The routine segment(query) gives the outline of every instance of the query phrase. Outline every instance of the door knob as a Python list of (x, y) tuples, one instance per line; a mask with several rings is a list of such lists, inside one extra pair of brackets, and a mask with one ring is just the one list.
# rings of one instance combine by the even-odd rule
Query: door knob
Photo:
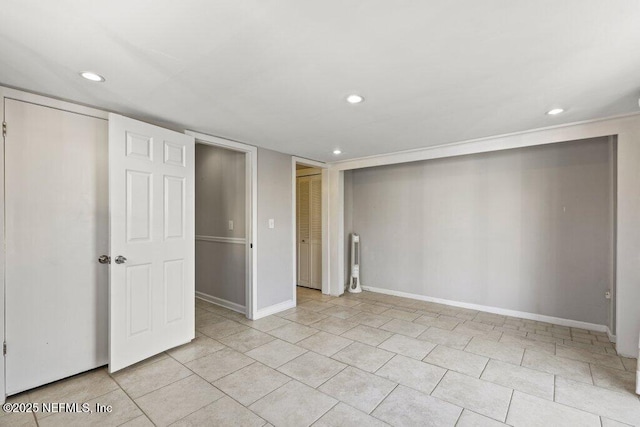
[(123, 264), (127, 262), (127, 258), (121, 255), (120, 255), (116, 257), (115, 262), (117, 264)]
[(102, 264), (110, 264), (111, 259), (110, 258), (108, 255), (102, 255), (98, 258), (98, 262)]

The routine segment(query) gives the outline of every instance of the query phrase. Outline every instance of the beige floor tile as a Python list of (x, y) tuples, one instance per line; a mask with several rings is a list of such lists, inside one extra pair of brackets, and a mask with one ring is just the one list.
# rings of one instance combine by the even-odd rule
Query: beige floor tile
[(606, 348), (603, 346), (571, 341), (570, 339), (563, 339), (563, 345), (567, 347), (580, 348), (594, 353), (607, 354)]
[(348, 367), (319, 387), (319, 390), (340, 400), (364, 412), (369, 413), (396, 387), (396, 383), (352, 367)]
[(316, 311), (316, 312), (331, 308), (333, 305), (326, 302), (316, 301), (318, 300), (312, 300), (296, 305), (299, 307), (307, 310)]
[(447, 370), (442, 368), (400, 355), (396, 355), (376, 372), (376, 375), (425, 393), (430, 394), (445, 374)]
[(313, 423), (336, 404), (336, 400), (312, 388), (294, 380), (288, 383), (253, 404), (248, 408), (260, 416), (278, 427), (282, 426), (287, 427), (307, 426)]
[(624, 371), (618, 369), (608, 368), (596, 365), (591, 365), (591, 370), (594, 382), (595, 385), (601, 387), (623, 392), (635, 393), (636, 375), (634, 372)]
[(204, 326), (197, 330), (207, 336), (214, 339), (218, 339), (241, 332), (249, 329), (248, 327), (237, 322), (230, 320), (227, 320), (217, 323)]
[(183, 364), (215, 352), (225, 348), (221, 343), (204, 335), (199, 335), (189, 343), (172, 349), (167, 351), (168, 354), (179, 362)]
[(479, 414), (473, 412), (468, 410), (469, 409), (464, 409), (455, 427), (502, 427), (507, 425), (505, 424)]
[(492, 324), (483, 323), (475, 321), (467, 321), (463, 323), (463, 327), (482, 331), (490, 331), (494, 329), (494, 325)]
[(587, 350), (569, 347), (562, 345), (557, 345), (556, 350), (556, 355), (562, 357), (594, 364), (611, 368), (624, 370), (624, 366), (621, 361), (620, 357), (612, 355), (594, 353)]
[(570, 407), (524, 393), (515, 390), (513, 396), (506, 422), (515, 427), (545, 427), (559, 425), (570, 427), (596, 427), (600, 426), (600, 420), (598, 416), (574, 409)]
[(193, 375), (134, 400), (156, 426), (166, 426), (192, 413), (224, 396), (222, 392), (198, 376)]
[(366, 344), (373, 346), (377, 346), (393, 335), (391, 332), (389, 332), (363, 325), (359, 325), (349, 330), (341, 335), (346, 338), (350, 339)]
[(601, 419), (602, 427), (633, 427), (628, 424), (624, 423), (623, 423), (603, 417), (601, 417)]
[[(31, 390), (26, 394), (22, 394), (22, 399), (27, 398), (32, 402), (85, 402), (103, 395), (115, 390), (119, 389), (118, 384), (112, 379), (104, 368), (98, 368), (98, 369)], [(38, 419), (46, 416), (49, 414), (37, 413)]]
[[(49, 416), (38, 420), (39, 426), (58, 426), (65, 427), (74, 425), (91, 426), (118, 426), (126, 422), (137, 418), (143, 414), (133, 401), (122, 390), (118, 389), (94, 399), (84, 401), (89, 404), (89, 409), (94, 412), (90, 413), (64, 412), (52, 414)], [(105, 406), (109, 405), (113, 408), (112, 412), (95, 412), (97, 403)], [(60, 401), (70, 403), (71, 401)], [(78, 401), (78, 403), (82, 403), (83, 401)]]
[(433, 350), (423, 360), (428, 363), (469, 375), (475, 377), (479, 377), (487, 364), (488, 358), (463, 351), (454, 349), (439, 345)]
[(299, 310), (295, 312), (284, 317), (286, 319), (298, 323), (305, 325), (309, 325), (313, 323), (317, 322), (328, 317), (320, 312), (316, 312), (308, 310)]
[(637, 359), (633, 358), (631, 358), (621, 357), (621, 360), (625, 368), (625, 370), (635, 372), (637, 369)]
[(350, 318), (349, 320), (356, 323), (372, 327), (377, 328), (383, 325), (391, 320), (392, 318), (384, 316), (378, 315), (368, 312), (361, 312), (356, 315)]
[(452, 331), (445, 330), (435, 327), (431, 327), (424, 332), (417, 338), (437, 344), (444, 345), (456, 349), (463, 350), (472, 338), (472, 336), (462, 334)]
[[(24, 412), (20, 411), (19, 409), (14, 412), (7, 412), (4, 410), (0, 411), (0, 427), (13, 427), (17, 426), (24, 427), (36, 427), (37, 425), (35, 415), (34, 413)], [(27, 403), (31, 402), (27, 393), (27, 392), (8, 397), (5, 402), (11, 404)]]
[(339, 335), (359, 325), (357, 323), (349, 320), (345, 320), (334, 317), (328, 317), (312, 324), (309, 326), (332, 334)]
[(511, 389), (482, 380), (474, 378), (452, 371), (448, 371), (431, 395), (433, 396), (502, 422), (505, 420), (512, 393)]
[(288, 382), (290, 378), (260, 363), (256, 362), (218, 380), (213, 383), (213, 385), (239, 402), (243, 405), (247, 406), (253, 403)]
[(319, 386), (326, 381), (344, 369), (347, 365), (319, 354), (312, 352), (308, 352), (281, 366), (278, 370), (283, 373), (305, 384), (315, 388)]
[(186, 366), (201, 377), (210, 382), (232, 373), (248, 365), (254, 363), (254, 360), (232, 349), (224, 349), (214, 353), (187, 363)]
[(244, 353), (274, 340), (274, 337), (268, 334), (252, 328), (243, 331), (226, 337), (220, 338), (219, 341), (225, 345), (239, 352)]
[(333, 306), (330, 308), (326, 309), (321, 312), (324, 315), (328, 315), (342, 319), (347, 319), (351, 318), (361, 312), (352, 308), (337, 306)]
[(558, 344), (562, 344), (564, 340), (563, 338), (558, 338), (551, 336), (541, 334), (537, 333), (533, 333), (529, 332), (528, 334), (527, 332), (527, 338), (538, 341), (552, 343)]
[(588, 364), (584, 362), (574, 360), (556, 356), (546, 353), (527, 349), (522, 362), (522, 366), (576, 380), (592, 384), (592, 379), (590, 369)]
[(308, 337), (318, 332), (318, 330), (311, 327), (306, 326), (294, 323), (272, 330), (269, 334), (286, 341), (291, 343), (295, 343)]
[(326, 356), (331, 356), (351, 344), (353, 341), (336, 335), (324, 332), (319, 332), (297, 343), (297, 345), (304, 348)]
[(375, 418), (344, 403), (340, 402), (313, 424), (313, 427), (346, 427), (350, 426), (375, 427), (384, 427), (389, 425)]
[(426, 326), (398, 319), (393, 319), (380, 327), (380, 329), (407, 336), (415, 338), (424, 332), (428, 327)]
[(363, 370), (370, 372), (374, 372), (380, 368), (385, 363), (392, 358), (396, 354), (381, 349), (357, 342), (355, 342), (333, 355), (332, 358)]
[(486, 368), (482, 374), (481, 379), (550, 400), (553, 400), (554, 392), (554, 375), (547, 373), (495, 360), (490, 360)]
[(462, 411), (462, 408), (400, 385), (373, 411), (372, 415), (394, 426), (431, 426), (435, 427), (446, 426), (454, 426)]
[(384, 316), (407, 321), (411, 322), (421, 316), (419, 314), (408, 311), (393, 308), (384, 312)]
[(391, 337), (379, 345), (378, 347), (382, 349), (407, 356), (415, 359), (422, 360), (436, 345), (427, 341), (412, 338), (396, 334)]
[(606, 417), (617, 421), (634, 425), (640, 425), (640, 401), (637, 395), (629, 393), (614, 391), (558, 377), (556, 380), (556, 387), (555, 398), (556, 402), (582, 410)]
[(196, 309), (195, 325), (196, 329), (199, 329), (206, 326), (225, 321), (225, 318), (214, 313), (206, 310), (201, 309), (201, 310)]
[(278, 339), (277, 339), (262, 346), (256, 348), (246, 353), (249, 356), (274, 369), (299, 356), (308, 350), (305, 349)]
[(229, 397), (225, 396), (173, 424), (172, 427), (198, 427), (203, 426), (216, 427), (223, 426), (246, 427), (259, 427), (264, 425), (265, 421), (243, 406), (239, 404)]
[(466, 324), (460, 324), (455, 327), (453, 331), (456, 332), (474, 337), (479, 337), (488, 340), (499, 341), (502, 335), (502, 332), (493, 330), (487, 330), (475, 329), (471, 327), (466, 326)]
[(290, 321), (277, 316), (269, 316), (256, 320), (252, 320), (246, 319), (240, 323), (246, 324), (245, 325), (263, 332), (268, 332), (272, 330), (291, 323)]
[(469, 352), (516, 365), (520, 365), (524, 354), (524, 349), (514, 344), (505, 343), (486, 340), (478, 337), (474, 337), (465, 348), (465, 351)]
[(462, 320), (452, 320), (447, 318), (441, 319), (438, 317), (432, 317), (427, 315), (423, 315), (413, 321), (415, 323), (423, 325), (430, 327), (436, 327), (442, 329), (449, 330), (453, 330)]
[(166, 358), (155, 363), (132, 369), (126, 369), (114, 374), (113, 377), (127, 394), (134, 399), (174, 382), (192, 375), (192, 372), (180, 363), (172, 358)]
[(385, 311), (389, 309), (388, 308), (381, 306), (373, 304), (367, 303), (362, 303), (357, 308), (359, 311), (366, 312), (374, 314), (381, 314)]
[(352, 307), (356, 306), (360, 304), (360, 301), (356, 299), (343, 296), (336, 298), (333, 299), (329, 301), (329, 304), (346, 307)]
[(512, 335), (503, 333), (502, 337), (500, 338), (499, 342), (513, 344), (517, 345), (524, 349), (530, 349), (541, 352), (544, 352), (555, 355), (555, 344), (538, 341), (533, 340), (525, 337), (517, 336)]
[(123, 424), (121, 424), (121, 427), (154, 427), (153, 423), (144, 415), (142, 415), (138, 417)]

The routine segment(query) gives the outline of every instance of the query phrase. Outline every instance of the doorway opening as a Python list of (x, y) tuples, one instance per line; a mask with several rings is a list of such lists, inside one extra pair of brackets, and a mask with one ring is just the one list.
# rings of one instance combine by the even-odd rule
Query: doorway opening
[(195, 132), (187, 131), (188, 135), (194, 136), (196, 141), (195, 160), (195, 267), (196, 297), (220, 306), (245, 314), (247, 318), (253, 319), (257, 310), (256, 297), (256, 265), (253, 250), (256, 240), (256, 223), (257, 149), (251, 146)]
[(326, 201), (328, 176), (325, 164), (293, 157), (292, 165), (294, 220), (294, 295), (298, 295), (301, 288), (321, 291), (321, 292), (328, 295), (327, 248), (327, 234), (326, 230), (328, 211)]

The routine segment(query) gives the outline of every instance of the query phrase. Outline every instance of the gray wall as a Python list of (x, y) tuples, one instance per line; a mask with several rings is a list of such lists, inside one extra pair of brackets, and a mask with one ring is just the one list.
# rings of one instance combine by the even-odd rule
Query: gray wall
[[(209, 145), (197, 144), (195, 159), (195, 217), (196, 235), (245, 238), (245, 193), (245, 154)], [(244, 306), (245, 302), (245, 268), (246, 258), (244, 245), (196, 240), (196, 290), (200, 292)], [(234, 230), (228, 230), (228, 220), (234, 221)]]
[[(258, 242), (257, 246), (258, 266), (258, 286), (257, 305), (260, 309), (291, 300), (293, 296), (293, 260), (292, 175), (292, 167), (291, 156), (269, 150), (258, 148)], [(275, 220), (275, 228), (269, 230), (267, 221), (271, 218)]]
[(364, 285), (459, 301), (607, 325), (609, 304), (604, 298), (605, 289), (612, 287), (612, 237), (613, 229), (610, 143), (607, 138), (595, 139), (357, 170), (352, 171), (352, 229), (345, 229), (345, 237), (352, 231), (360, 233), (362, 244), (361, 278)]

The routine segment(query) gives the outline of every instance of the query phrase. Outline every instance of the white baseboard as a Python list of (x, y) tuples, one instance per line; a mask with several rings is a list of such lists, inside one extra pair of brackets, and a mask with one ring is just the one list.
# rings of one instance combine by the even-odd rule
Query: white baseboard
[(292, 299), (287, 301), (257, 310), (256, 315), (253, 320), (257, 320), (264, 317), (280, 312), (287, 310), (296, 306), (296, 301)]
[(227, 300), (212, 296), (202, 292), (196, 291), (195, 293), (197, 298), (228, 309), (244, 314), (246, 313), (245, 306)]
[(607, 332), (609, 328), (605, 325), (595, 324), (581, 321), (573, 320), (526, 312), (495, 307), (462, 302), (438, 298), (392, 290), (367, 286), (362, 286), (363, 290), (390, 295), (437, 303), (452, 306), (487, 312), (502, 315), (550, 323), (558, 325), (602, 332)]
[(616, 343), (616, 335), (612, 334), (612, 333), (608, 326), (606, 328), (606, 332), (610, 342), (615, 343)]

